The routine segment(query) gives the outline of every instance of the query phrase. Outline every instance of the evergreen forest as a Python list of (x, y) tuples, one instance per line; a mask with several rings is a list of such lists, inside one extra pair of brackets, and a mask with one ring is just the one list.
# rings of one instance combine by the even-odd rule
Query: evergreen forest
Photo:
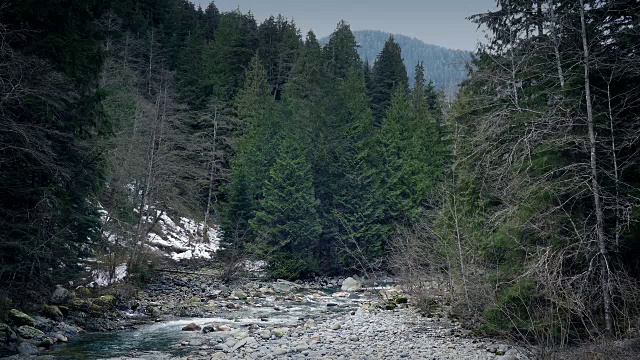
[[(251, 13), (220, 11), (213, 2), (203, 9), (186, 0), (4, 0), (0, 6), (0, 324), (10, 317), (9, 308), (34, 309), (48, 301), (57, 284), (77, 283), (89, 259), (98, 259), (114, 277), (119, 264), (127, 264), (130, 283), (143, 287), (161, 267), (149, 244), (166, 216), (193, 219), (200, 229), (191, 242), (207, 242), (219, 233), (220, 248), (203, 266), (219, 269), (225, 282), (242, 276), (238, 266), (247, 261), (264, 263), (268, 278), (298, 281), (356, 275), (365, 279), (389, 274), (398, 278), (417, 306), (428, 310), (446, 302), (452, 316), (477, 333), (512, 338), (544, 349), (603, 339), (637, 338), (640, 312), (640, 4), (633, 0), (497, 0), (494, 10), (468, 18), (488, 35), (473, 54), (439, 48), (426, 61), (409, 39), (377, 32), (353, 32), (348, 22), (338, 20), (333, 34), (321, 40), (311, 31), (304, 34), (286, 14), (256, 20)], [(446, 299), (438, 303), (428, 285), (435, 279), (445, 285)]]

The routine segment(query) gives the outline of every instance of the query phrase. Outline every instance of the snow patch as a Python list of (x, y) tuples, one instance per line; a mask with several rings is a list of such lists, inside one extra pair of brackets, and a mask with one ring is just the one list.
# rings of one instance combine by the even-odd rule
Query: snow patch
[[(177, 222), (170, 218), (166, 213), (156, 210), (157, 223), (160, 230), (155, 230), (148, 235), (147, 242), (153, 247), (163, 250), (165, 256), (171, 257), (174, 260), (178, 261), (192, 259), (210, 259), (213, 255), (220, 247), (220, 232), (217, 226), (212, 227), (185, 217), (180, 217)], [(204, 240), (205, 229), (209, 241)]]
[(110, 275), (109, 271), (97, 269), (91, 270), (93, 282), (88, 285), (92, 288), (91, 284), (96, 285), (103, 287), (124, 280), (127, 275), (127, 265), (128, 264), (124, 263), (115, 267), (115, 271), (113, 276)]

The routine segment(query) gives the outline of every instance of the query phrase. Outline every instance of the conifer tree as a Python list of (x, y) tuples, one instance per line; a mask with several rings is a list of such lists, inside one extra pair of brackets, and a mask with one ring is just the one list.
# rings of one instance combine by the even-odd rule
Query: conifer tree
[(369, 105), (364, 75), (360, 69), (353, 69), (340, 87), (339, 96), (343, 99), (341, 115), (344, 119), (341, 131), (344, 138), (344, 146), (339, 166), (344, 172), (344, 177), (335, 196), (337, 205), (332, 215), (336, 228), (335, 232), (338, 242), (336, 251), (339, 255), (340, 265), (344, 268), (353, 268), (359, 271), (375, 270), (376, 260), (380, 259), (383, 253), (385, 239), (388, 234), (389, 227), (383, 224), (385, 204), (377, 189), (379, 179), (376, 174), (371, 161), (372, 152), (373, 118)]
[(302, 42), (300, 33), (293, 21), (289, 21), (281, 15), (277, 17), (272, 16), (264, 21), (258, 28), (258, 37), (259, 45), (257, 52), (267, 72), (269, 84), (273, 87), (271, 91), (275, 99), (280, 99), (283, 88), (289, 79), (289, 75), (298, 55)]
[(395, 42), (393, 37), (390, 37), (385, 44), (374, 65), (372, 73), (371, 98), (371, 104), (376, 122), (379, 127), (385, 115), (386, 110), (390, 107), (392, 97), (398, 88), (408, 94), (408, 75), (402, 57), (400, 46)]
[(252, 16), (242, 14), (238, 11), (220, 14), (219, 23), (213, 41), (209, 43), (202, 53), (202, 74), (201, 85), (207, 94), (215, 96), (218, 100), (227, 101), (231, 100), (242, 87), (244, 78), (243, 74), (254, 54), (258, 44), (257, 39), (257, 26)]
[(311, 168), (306, 159), (303, 148), (298, 138), (287, 137), (283, 142), (280, 148), (278, 157), (269, 172), (269, 177), (265, 184), (264, 196), (260, 203), (260, 208), (255, 217), (250, 223), (253, 231), (260, 240), (259, 251), (267, 255), (271, 272), (274, 277), (293, 278), (308, 275), (314, 270), (314, 256), (321, 231), (320, 221), (317, 210), (319, 203), (315, 196), (313, 185)]
[(340, 21), (335, 31), (331, 35), (328, 43), (324, 49), (324, 55), (327, 66), (331, 75), (337, 79), (345, 79), (350, 70), (361, 65), (361, 61), (357, 51), (357, 43), (349, 25), (344, 21)]
[[(251, 233), (247, 222), (254, 216), (262, 185), (266, 179), (277, 142), (277, 138), (272, 131), (277, 131), (271, 115), (274, 107), (266, 72), (262, 66), (257, 54), (251, 61), (245, 74), (244, 87), (239, 92), (234, 101), (235, 109), (240, 123), (237, 130), (237, 138), (235, 146), (235, 157), (231, 162), (231, 179), (226, 192), (227, 196), (227, 204), (224, 216), (223, 230), (227, 235), (227, 241), (247, 241)], [(239, 248), (240, 244), (233, 247)]]

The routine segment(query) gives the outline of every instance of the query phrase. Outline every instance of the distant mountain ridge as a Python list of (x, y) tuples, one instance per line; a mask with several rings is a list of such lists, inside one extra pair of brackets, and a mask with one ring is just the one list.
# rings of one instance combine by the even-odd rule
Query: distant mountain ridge
[[(471, 58), (471, 52), (462, 50), (455, 50), (435, 45), (428, 44), (418, 39), (398, 34), (393, 34), (395, 41), (402, 47), (402, 54), (411, 84), (413, 85), (415, 72), (415, 67), (419, 61), (423, 61), (425, 66), (425, 78), (434, 82), (436, 88), (441, 89), (448, 95), (452, 95), (456, 93), (459, 83), (467, 77), (467, 71), (465, 65)], [(387, 40), (392, 34), (386, 32), (374, 30), (360, 30), (353, 32), (359, 46), (358, 53), (363, 60), (368, 60), (371, 67)], [(320, 41), (324, 44), (329, 41), (327, 36)]]

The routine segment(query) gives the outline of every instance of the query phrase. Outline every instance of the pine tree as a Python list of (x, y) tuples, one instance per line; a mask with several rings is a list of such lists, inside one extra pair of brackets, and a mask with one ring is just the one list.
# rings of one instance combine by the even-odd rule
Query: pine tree
[(214, 95), (218, 100), (227, 101), (233, 99), (236, 94), (243, 86), (244, 72), (253, 57), (258, 44), (257, 39), (257, 26), (252, 16), (242, 14), (238, 11), (221, 14), (214, 40), (203, 50), (201, 81), (200, 85), (209, 96)]
[(357, 51), (357, 44), (349, 25), (344, 20), (338, 23), (336, 30), (332, 33), (326, 46), (323, 50), (326, 64), (330, 74), (337, 79), (345, 79), (351, 69), (361, 66), (361, 61)]
[(408, 75), (402, 57), (400, 46), (395, 42), (393, 37), (390, 37), (385, 44), (373, 67), (371, 91), (371, 104), (376, 122), (379, 127), (385, 115), (386, 110), (390, 107), (392, 98), (397, 89), (399, 89), (408, 94)]
[(280, 15), (276, 19), (272, 16), (264, 21), (258, 28), (258, 37), (259, 45), (257, 52), (267, 72), (269, 84), (273, 87), (271, 91), (275, 99), (280, 99), (283, 88), (289, 79), (289, 75), (294, 64), (300, 48), (302, 44), (300, 33), (293, 21), (289, 21)]
[[(257, 54), (251, 61), (245, 75), (244, 86), (234, 100), (235, 110), (240, 123), (236, 132), (235, 157), (231, 162), (231, 181), (226, 191), (227, 201), (223, 230), (228, 236), (227, 242), (238, 240), (244, 242), (248, 241), (251, 236), (251, 230), (248, 225), (248, 220), (253, 218), (255, 211), (258, 207), (257, 201), (261, 196), (261, 189), (268, 176), (268, 171), (277, 148), (278, 131), (273, 114), (275, 104), (271, 95), (271, 88), (268, 83), (266, 71), (262, 66)], [(242, 246), (236, 244), (232, 247), (237, 248)]]
[(401, 88), (396, 88), (384, 121), (378, 132), (378, 152), (377, 167), (380, 191), (387, 205), (385, 215), (385, 223), (389, 225), (399, 221), (403, 221), (408, 217), (415, 217), (417, 209), (411, 202), (412, 194), (409, 186), (411, 181), (408, 174), (407, 151), (411, 136), (409, 132), (410, 125), (414, 120), (409, 95)]
[(339, 166), (345, 173), (335, 197), (336, 207), (332, 215), (338, 242), (336, 250), (341, 267), (367, 272), (376, 269), (384, 252), (384, 243), (390, 228), (383, 223), (386, 205), (377, 190), (378, 179), (372, 166), (372, 152), (373, 118), (369, 105), (364, 75), (359, 69), (353, 69), (340, 87), (339, 96), (343, 99), (341, 115), (343, 126), (340, 131), (345, 140)]
[(299, 143), (299, 139), (288, 138), (283, 141), (276, 161), (269, 172), (269, 179), (265, 184), (264, 197), (260, 202), (260, 208), (255, 217), (250, 223), (254, 233), (261, 239), (259, 251), (267, 255), (272, 276), (286, 278), (297, 278), (308, 275), (314, 270), (314, 254), (317, 247), (320, 234), (322, 230), (317, 210), (319, 203), (315, 196), (312, 180), (311, 168), (305, 157), (303, 148)]

